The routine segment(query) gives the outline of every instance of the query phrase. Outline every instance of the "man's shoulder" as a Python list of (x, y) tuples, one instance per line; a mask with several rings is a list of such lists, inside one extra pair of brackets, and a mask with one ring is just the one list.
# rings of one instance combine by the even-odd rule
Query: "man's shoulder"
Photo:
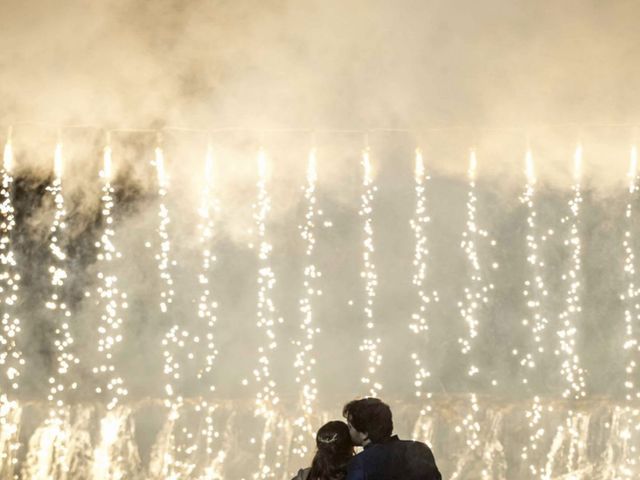
[(394, 449), (414, 455), (424, 455), (430, 457), (434, 457), (431, 448), (426, 444), (422, 442), (413, 440), (398, 440), (395, 442), (390, 443)]
[(430, 450), (430, 447), (426, 444), (422, 442), (414, 440), (396, 440), (398, 441), (394, 443), (397, 443), (410, 448), (418, 448)]
[(436, 466), (434, 458), (430, 448), (424, 443), (410, 440), (401, 440), (395, 437), (384, 442), (373, 444), (357, 455), (353, 457), (349, 465), (350, 479), (360, 480), (367, 475), (374, 475), (369, 478), (393, 478), (404, 479), (425, 478), (436, 480), (441, 478)]
[(412, 440), (402, 440), (395, 437), (389, 441), (373, 444), (356, 455), (350, 460), (353, 462), (362, 462), (368, 458), (378, 456), (381, 452), (386, 451), (402, 450), (403, 451), (408, 450), (413, 452), (417, 452), (421, 451), (426, 452), (431, 452), (431, 450), (425, 443)]
[(397, 474), (402, 471), (401, 475), (393, 478), (403, 478), (408, 479), (421, 478), (437, 480), (441, 479), (441, 475), (437, 467), (433, 453), (430, 447), (423, 442), (408, 440), (401, 440), (393, 443), (395, 443), (394, 450), (391, 456), (393, 465), (391, 470)]

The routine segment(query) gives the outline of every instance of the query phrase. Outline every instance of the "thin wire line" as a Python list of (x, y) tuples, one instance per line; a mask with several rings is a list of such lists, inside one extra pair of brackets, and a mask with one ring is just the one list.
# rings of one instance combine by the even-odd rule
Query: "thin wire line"
[(640, 126), (640, 123), (580, 123), (574, 122), (533, 124), (520, 126), (480, 125), (467, 124), (455, 125), (430, 126), (414, 128), (392, 127), (351, 128), (290, 127), (268, 128), (237, 126), (231, 126), (208, 128), (195, 128), (182, 126), (138, 127), (98, 125), (92, 124), (64, 124), (48, 122), (18, 121), (12, 123), (8, 122), (1, 128), (5, 130), (18, 127), (32, 127), (50, 129), (54, 131), (63, 133), (70, 130), (95, 130), (99, 132), (126, 133), (147, 133), (154, 134), (166, 132), (189, 132), (211, 136), (217, 133), (226, 133), (235, 132), (259, 135), (261, 139), (265, 133), (298, 133), (311, 134), (315, 136), (325, 134), (350, 134), (364, 136), (371, 133), (398, 133), (418, 136), (434, 132), (444, 132), (467, 131), (475, 137), (482, 132), (507, 132), (520, 133), (529, 137), (534, 131), (554, 129), (576, 129), (575, 135), (579, 137), (588, 129), (604, 129), (608, 128), (625, 129), (630, 129), (633, 137)]

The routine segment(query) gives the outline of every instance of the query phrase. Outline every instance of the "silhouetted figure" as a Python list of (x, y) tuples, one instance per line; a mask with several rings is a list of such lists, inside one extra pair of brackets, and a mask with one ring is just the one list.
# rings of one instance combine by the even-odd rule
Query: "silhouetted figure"
[(322, 426), (318, 431), (316, 437), (316, 442), (317, 450), (310, 468), (300, 470), (297, 475), (293, 480), (341, 480), (345, 479), (347, 470), (347, 464), (352, 457), (354, 452), (350, 434), (349, 427), (343, 421), (331, 421)]
[(346, 480), (441, 480), (441, 475), (437, 467), (433, 454), (427, 445), (420, 442), (399, 440), (397, 436), (392, 436), (393, 426), (391, 410), (388, 405), (375, 398), (367, 398), (350, 402), (343, 408), (343, 415), (347, 420), (352, 441), (356, 445), (365, 447), (363, 451), (351, 459), (348, 465)]

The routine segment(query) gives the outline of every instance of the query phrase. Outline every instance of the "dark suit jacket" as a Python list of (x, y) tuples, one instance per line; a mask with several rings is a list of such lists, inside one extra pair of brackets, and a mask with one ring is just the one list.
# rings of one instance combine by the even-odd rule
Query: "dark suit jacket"
[(352, 458), (348, 466), (347, 480), (441, 480), (441, 475), (436, 465), (434, 457), (428, 446), (420, 442), (398, 440), (397, 436), (393, 436), (383, 442), (368, 444), (362, 452)]

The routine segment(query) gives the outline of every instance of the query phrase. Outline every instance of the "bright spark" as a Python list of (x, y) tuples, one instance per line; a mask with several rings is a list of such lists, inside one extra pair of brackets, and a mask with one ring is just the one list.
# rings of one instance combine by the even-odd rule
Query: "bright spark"
[[(415, 212), (410, 224), (414, 237), (414, 246), (413, 273), (412, 282), (416, 289), (418, 298), (418, 309), (412, 314), (409, 328), (415, 335), (421, 335), (419, 352), (427, 350), (424, 342), (427, 337), (429, 328), (428, 313), (431, 303), (439, 301), (437, 292), (427, 293), (426, 288), (429, 251), (427, 243), (427, 227), (431, 220), (427, 212), (426, 181), (430, 178), (426, 175), (423, 156), (420, 150), (416, 148), (415, 157)], [(425, 392), (425, 384), (431, 375), (429, 369), (424, 366), (424, 355), (415, 351), (410, 354), (415, 367), (414, 382), (416, 398), (425, 399), (425, 404), (420, 415), (425, 415), (433, 410), (428, 400), (432, 397), (431, 392)]]
[[(467, 326), (467, 335), (458, 339), (462, 354), (467, 360), (468, 367), (467, 374), (469, 378), (476, 378), (481, 372), (473, 355), (475, 342), (480, 330), (481, 312), (489, 302), (489, 295), (494, 285), (486, 281), (478, 251), (479, 243), (488, 236), (488, 232), (478, 226), (476, 217), (477, 207), (476, 184), (477, 157), (474, 150), (470, 151), (468, 174), (469, 186), (467, 197), (466, 210), (467, 217), (465, 230), (463, 231), (461, 247), (466, 257), (469, 276), (468, 284), (464, 289), (464, 299), (458, 303), (461, 315)], [(467, 447), (472, 451), (476, 451), (480, 446), (480, 423), (478, 417), (478, 413), (480, 409), (476, 393), (470, 393), (470, 410), (463, 420), (462, 425), (457, 427), (457, 431), (465, 433)], [(490, 245), (496, 245), (493, 240)], [(457, 471), (454, 476), (460, 475)]]
[(364, 308), (365, 336), (359, 349), (366, 354), (367, 364), (366, 371), (360, 382), (368, 388), (368, 395), (376, 397), (382, 389), (382, 384), (377, 378), (377, 371), (382, 362), (382, 356), (379, 350), (381, 339), (375, 336), (375, 328), (373, 308), (378, 280), (375, 264), (373, 260), (374, 248), (374, 236), (372, 216), (374, 194), (378, 190), (373, 181), (370, 154), (369, 150), (365, 149), (362, 154), (363, 179), (360, 209), (359, 214), (363, 219), (363, 231), (364, 235), (363, 246), (363, 269), (360, 274), (365, 284), (365, 303)]
[(525, 169), (527, 180), (528, 185), (534, 186), (536, 182), (536, 179), (534, 167), (533, 158), (531, 150), (527, 150), (525, 158)]
[[(559, 322), (557, 333), (560, 348), (555, 353), (561, 360), (560, 371), (566, 385), (562, 394), (566, 400), (583, 400), (586, 396), (586, 387), (585, 374), (576, 347), (576, 340), (582, 308), (581, 264), (582, 252), (580, 235), (578, 227), (580, 220), (580, 207), (583, 200), (581, 188), (582, 148), (579, 144), (574, 155), (574, 181), (572, 187), (573, 195), (568, 204), (569, 214), (562, 219), (562, 223), (568, 225), (567, 235), (563, 243), (570, 253), (570, 259), (566, 272), (562, 274), (562, 279), (566, 286), (565, 305), (558, 317)], [(576, 447), (581, 441), (580, 414), (570, 408), (564, 423), (558, 426), (556, 437), (560, 438), (567, 432), (569, 444), (569, 453), (566, 466), (570, 473), (574, 467)], [(553, 452), (550, 450), (544, 475), (548, 477), (551, 473), (552, 457)]]
[[(526, 222), (526, 260), (528, 269), (526, 278), (524, 282), (523, 297), (527, 312), (521, 322), (525, 333), (530, 336), (530, 343), (520, 356), (519, 361), (521, 369), (521, 381), (525, 387), (530, 387), (531, 376), (539, 366), (540, 360), (545, 352), (543, 338), (548, 322), (541, 305), (548, 293), (544, 283), (544, 263), (541, 257), (535, 200), (535, 177), (532, 151), (528, 150), (525, 159), (527, 180), (524, 192), (519, 199), (526, 208), (527, 213)], [(529, 441), (522, 447), (521, 456), (533, 477), (538, 477), (542, 474), (536, 462), (531, 458), (534, 451), (539, 448), (545, 432), (542, 424), (543, 416), (543, 407), (539, 396), (535, 395), (531, 407), (526, 408), (524, 415), (529, 427)]]
[(107, 182), (110, 182), (112, 179), (112, 151), (111, 146), (107, 144), (104, 148), (103, 157), (103, 168), (100, 172), (100, 176)]
[[(16, 311), (19, 298), (20, 275), (17, 271), (17, 263), (13, 250), (13, 231), (15, 227), (15, 212), (13, 204), (13, 178), (11, 174), (13, 163), (13, 154), (10, 135), (4, 149), (4, 167), (1, 173), (2, 179), (0, 190), (0, 213), (2, 220), (0, 224), (0, 305), (2, 305), (2, 316), (0, 332), (0, 365), (3, 381), (0, 387), (0, 453), (0, 463), (5, 467), (7, 478), (13, 478), (18, 462), (18, 455), (20, 447), (19, 429), (20, 409), (13, 397), (18, 390), (20, 377), (25, 365), (25, 360), (18, 342), (21, 332), (21, 323)], [(6, 380), (9, 393), (1, 391)]]
[(312, 424), (312, 419), (318, 391), (315, 375), (314, 340), (319, 329), (314, 322), (313, 299), (323, 294), (318, 285), (321, 273), (314, 262), (314, 251), (316, 240), (315, 234), (320, 213), (317, 207), (316, 188), (317, 177), (316, 152), (313, 148), (309, 153), (307, 169), (307, 184), (303, 189), (306, 206), (305, 221), (299, 228), (305, 247), (306, 262), (304, 267), (302, 293), (299, 303), (300, 319), (299, 328), (302, 335), (300, 339), (294, 342), (297, 347), (297, 351), (294, 366), (297, 372), (296, 377), (296, 382), (301, 385), (300, 393), (299, 408), (300, 413), (294, 421), (293, 454), (301, 458), (306, 458), (309, 452), (308, 446), (314, 435)]
[(56, 179), (61, 180), (63, 173), (63, 146), (60, 140), (56, 146), (55, 150), (54, 161), (54, 173)]
[(51, 416), (61, 420), (66, 414), (64, 398), (67, 390), (76, 388), (77, 384), (69, 379), (70, 371), (73, 365), (79, 364), (79, 359), (71, 352), (74, 341), (69, 324), (71, 313), (64, 299), (64, 284), (68, 274), (64, 268), (67, 258), (61, 244), (66, 228), (66, 213), (61, 180), (63, 156), (62, 145), (59, 141), (56, 146), (54, 158), (56, 175), (52, 184), (47, 187), (47, 191), (52, 195), (55, 205), (54, 219), (50, 231), (49, 249), (52, 255), (52, 263), (49, 269), (52, 291), (48, 301), (45, 306), (51, 311), (55, 319), (54, 344), (56, 350), (54, 375), (50, 377), (49, 382), (50, 386), (48, 398), (52, 407)]
[(103, 168), (100, 175), (103, 180), (101, 201), (102, 205), (102, 219), (104, 227), (101, 237), (96, 243), (97, 251), (96, 264), (98, 268), (97, 278), (98, 282), (94, 294), (95, 302), (101, 312), (100, 319), (98, 323), (98, 357), (99, 361), (93, 368), (93, 373), (96, 378), (96, 393), (108, 399), (107, 410), (113, 410), (128, 393), (123, 380), (115, 365), (114, 351), (123, 339), (123, 324), (122, 311), (128, 308), (127, 294), (119, 289), (117, 276), (113, 264), (123, 256), (113, 242), (115, 234), (113, 223), (114, 189), (110, 181), (111, 177), (111, 148), (108, 144), (104, 149), (103, 156)]
[(581, 259), (582, 253), (580, 236), (578, 226), (580, 219), (580, 206), (583, 201), (582, 197), (580, 180), (581, 176), (580, 172), (582, 159), (582, 147), (578, 145), (574, 157), (574, 173), (573, 196), (569, 202), (570, 215), (563, 219), (563, 223), (568, 223), (568, 236), (563, 244), (569, 249), (571, 258), (568, 270), (562, 277), (568, 287), (565, 302), (565, 307), (559, 317), (561, 327), (558, 332), (560, 343), (560, 353), (563, 357), (561, 370), (566, 382), (566, 387), (563, 393), (564, 398), (569, 398), (573, 395), (576, 400), (586, 397), (584, 374), (576, 348), (576, 337), (578, 329), (577, 323), (581, 317), (582, 308), (581, 303)]
[[(267, 458), (266, 451), (274, 436), (272, 431), (276, 423), (276, 407), (281, 403), (276, 390), (277, 385), (272, 376), (271, 367), (271, 359), (278, 346), (275, 327), (277, 322), (275, 306), (271, 294), (276, 282), (276, 278), (271, 266), (271, 259), (272, 245), (268, 240), (266, 228), (266, 221), (271, 210), (271, 200), (267, 187), (267, 157), (265, 151), (261, 148), (257, 157), (258, 179), (256, 186), (258, 194), (254, 209), (253, 215), (258, 237), (258, 271), (257, 328), (264, 333), (263, 343), (258, 347), (258, 365), (253, 371), (254, 376), (258, 390), (255, 401), (255, 415), (263, 418), (265, 422), (260, 444), (260, 449), (258, 470), (253, 478), (275, 478), (275, 473), (271, 466), (267, 464)], [(283, 446), (279, 445), (275, 448), (280, 452)]]
[(166, 174), (163, 150), (159, 145), (155, 149), (155, 163), (157, 175), (157, 179), (160, 189), (164, 189), (168, 188), (168, 179)]
[(625, 256), (623, 273), (626, 281), (626, 286), (620, 297), (624, 306), (624, 332), (623, 349), (626, 359), (624, 383), (625, 398), (627, 403), (622, 410), (625, 414), (620, 418), (621, 428), (620, 442), (630, 451), (619, 467), (618, 474), (620, 478), (634, 478), (638, 462), (638, 448), (636, 443), (630, 442), (631, 432), (640, 432), (640, 413), (636, 407), (636, 403), (640, 397), (640, 390), (637, 379), (637, 366), (640, 361), (640, 342), (638, 338), (638, 328), (640, 324), (640, 288), (638, 284), (635, 262), (635, 253), (633, 233), (635, 222), (634, 208), (638, 200), (637, 146), (631, 148), (630, 157), (628, 199), (625, 212), (626, 229), (624, 235), (623, 245)]
[(4, 170), (8, 173), (12, 173), (14, 161), (13, 147), (10, 135), (6, 142), (4, 147), (3, 158), (3, 162)]

